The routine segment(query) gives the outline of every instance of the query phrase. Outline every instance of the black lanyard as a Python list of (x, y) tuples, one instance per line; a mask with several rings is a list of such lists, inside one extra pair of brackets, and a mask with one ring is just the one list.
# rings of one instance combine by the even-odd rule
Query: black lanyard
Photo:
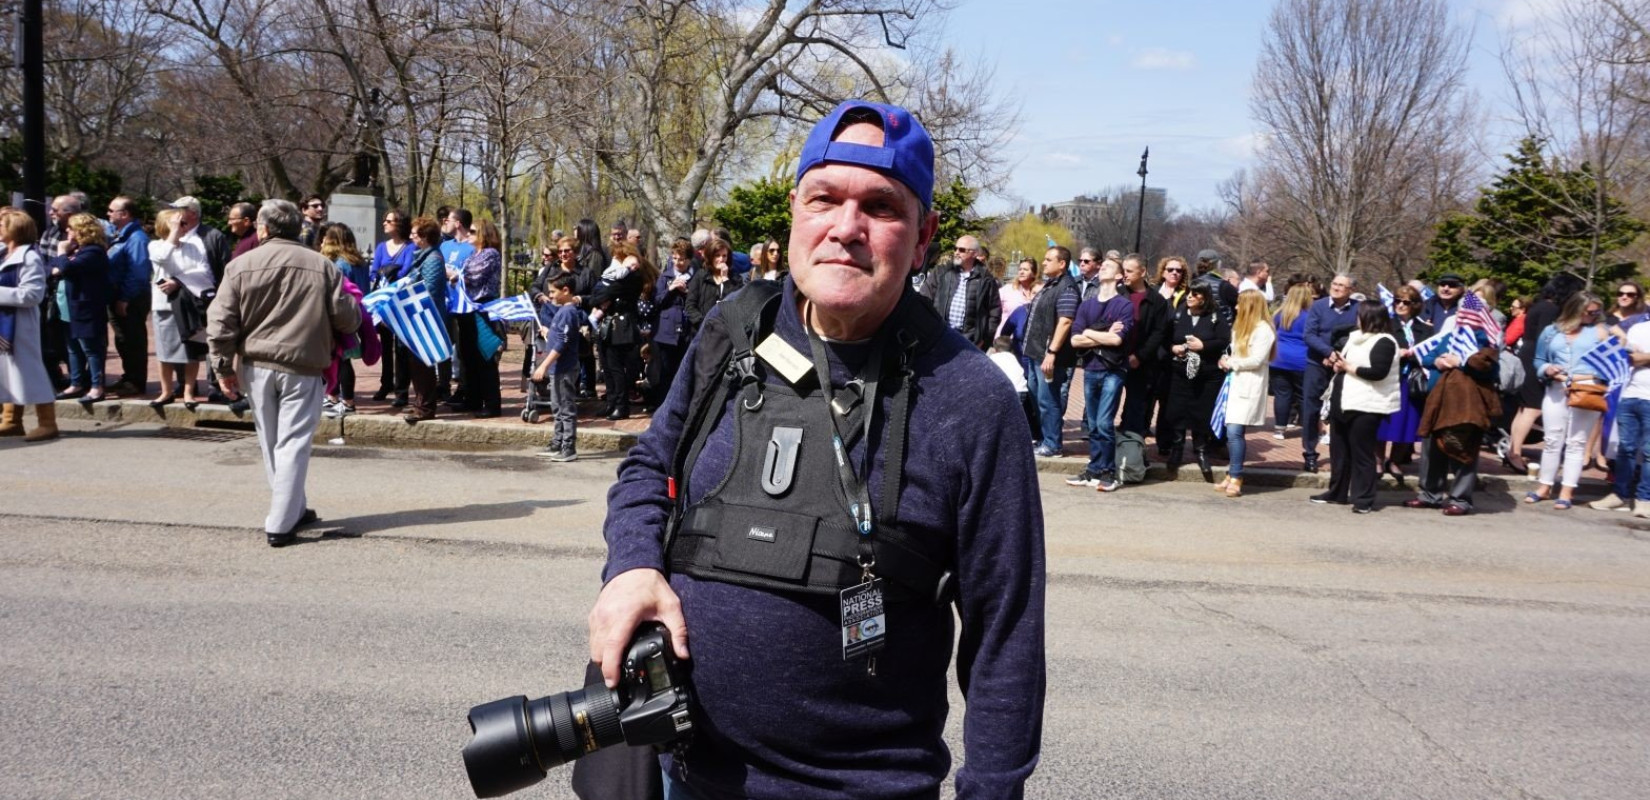
[[(877, 388), (881, 371), (884, 338), (880, 330), (873, 339), (867, 365), (870, 376), (868, 380), (858, 380), (862, 387), (855, 404), (839, 408), (823, 343), (805, 317), (804, 326), (808, 336), (821, 397), (833, 427), (832, 443), (840, 482), (858, 533), (859, 564), (869, 573), (875, 562), (871, 541), (874, 531), (874, 515), (867, 484), (870, 466), (870, 433), (877, 401)], [(864, 405), (862, 431), (865, 459), (864, 467), (857, 472), (852, 462), (847, 441), (852, 431), (848, 419), (856, 405)]]

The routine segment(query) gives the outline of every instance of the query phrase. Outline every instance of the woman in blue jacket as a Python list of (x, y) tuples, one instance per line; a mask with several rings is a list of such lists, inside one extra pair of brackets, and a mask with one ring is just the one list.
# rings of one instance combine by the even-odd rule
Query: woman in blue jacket
[(1568, 389), (1571, 384), (1592, 381), (1596, 376), (1582, 362), (1582, 357), (1610, 336), (1601, 321), (1604, 308), (1601, 299), (1587, 291), (1573, 296), (1563, 304), (1558, 319), (1539, 333), (1534, 358), (1535, 373), (1545, 387), (1541, 412), (1544, 434), (1537, 489), (1526, 494), (1526, 504), (1549, 500), (1555, 481), (1562, 479), (1562, 487), (1553, 508), (1567, 511), (1573, 505), (1573, 495), (1585, 463), (1587, 442), (1590, 431), (1600, 418), (1600, 412), (1568, 406)]
[(62, 279), (63, 295), (67, 305), (65, 317), (69, 320), (69, 358), (70, 384), (57, 399), (78, 399), (85, 405), (104, 399), (103, 370), (107, 346), (107, 310), (110, 287), (106, 237), (101, 222), (91, 214), (77, 213), (68, 220), (65, 236), (48, 262), (51, 275)]
[(1307, 311), (1315, 299), (1311, 286), (1305, 283), (1298, 283), (1289, 289), (1281, 308), (1273, 319), (1273, 327), (1277, 334), (1275, 358), (1270, 363), (1269, 383), (1274, 405), (1274, 439), (1284, 440), (1287, 423), (1300, 408), (1303, 381), (1307, 358), (1307, 348), (1304, 337), (1308, 319)]

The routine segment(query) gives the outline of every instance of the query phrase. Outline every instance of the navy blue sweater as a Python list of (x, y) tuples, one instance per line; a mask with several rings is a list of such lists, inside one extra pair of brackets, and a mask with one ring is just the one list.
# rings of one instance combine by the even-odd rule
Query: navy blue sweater
[(1333, 343), (1335, 331), (1347, 328), (1355, 328), (1357, 324), (1357, 302), (1348, 298), (1344, 307), (1338, 310), (1334, 307), (1331, 298), (1325, 297), (1315, 301), (1308, 309), (1305, 336), (1308, 362), (1319, 364), (1336, 349)]
[[(1019, 798), (1039, 754), (1044, 688), (1044, 559), (1042, 517), (1035, 468), (1024, 434), (1024, 421), (1014, 389), (987, 357), (954, 331), (917, 360), (918, 389), (913, 398), (899, 520), (908, 531), (955, 541), (960, 637), (949, 606), (894, 606), (889, 611), (887, 645), (878, 657), (878, 675), (868, 676), (863, 659), (844, 663), (836, 599), (773, 593), (674, 574), (669, 580), (683, 602), (693, 656), (692, 680), (705, 717), (685, 760), (669, 765), (673, 775), (709, 798), (936, 798), (951, 759), (941, 737), (948, 711), (947, 676), (953, 640), (958, 642), (957, 673), (967, 705), (964, 732), (966, 763), (956, 776), (957, 798)], [(634, 568), (663, 569), (662, 532), (669, 510), (665, 475), (683, 426), (694, 370), (683, 368), (651, 425), (620, 466), (604, 528), (609, 554), (603, 580)], [(728, 413), (690, 469), (688, 501), (696, 501), (727, 474), (733, 456), (732, 413)], [(775, 331), (801, 353), (810, 351), (797, 311), (794, 283), (787, 277)], [(865, 345), (830, 344), (833, 383), (842, 387), (868, 356)], [(871, 487), (881, 487), (883, 427), (892, 407), (885, 392), (873, 431)], [(683, 364), (693, 363), (695, 343)]]

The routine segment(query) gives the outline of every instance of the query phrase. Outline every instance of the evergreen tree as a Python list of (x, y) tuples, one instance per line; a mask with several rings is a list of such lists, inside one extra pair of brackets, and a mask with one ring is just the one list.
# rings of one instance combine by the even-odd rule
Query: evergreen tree
[(1635, 273), (1636, 263), (1612, 261), (1610, 255), (1631, 244), (1646, 228), (1644, 223), (1630, 216), (1624, 203), (1601, 192), (1598, 179), (1588, 164), (1572, 170), (1551, 166), (1542, 153), (1543, 141), (1528, 136), (1508, 158), (1509, 164), (1481, 193), (1472, 212), (1450, 215), (1438, 225), (1430, 246), (1431, 276), (1454, 271), (1470, 280), (1495, 276), (1506, 282), (1512, 295), (1533, 295), (1553, 274), (1568, 270), (1592, 282), (1613, 282)]

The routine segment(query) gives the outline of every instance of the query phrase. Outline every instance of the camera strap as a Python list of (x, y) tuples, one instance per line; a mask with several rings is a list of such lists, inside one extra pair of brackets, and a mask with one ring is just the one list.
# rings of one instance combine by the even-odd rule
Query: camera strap
[[(881, 579), (874, 574), (876, 563), (874, 547), (875, 519), (868, 483), (870, 465), (871, 431), (878, 400), (878, 384), (884, 368), (883, 357), (885, 337), (881, 330), (873, 337), (868, 358), (862, 370), (868, 377), (850, 380), (848, 392), (839, 395), (833, 387), (824, 343), (813, 328), (809, 315), (805, 310), (803, 324), (808, 336), (819, 393), (833, 427), (832, 448), (840, 484), (856, 529), (858, 562), (863, 571), (861, 583), (842, 590), (839, 595), (844, 661), (868, 655), (867, 669), (869, 674), (875, 675), (875, 653), (885, 645), (887, 628)], [(862, 451), (866, 462), (856, 471), (850, 449), (855, 427), (851, 420), (857, 410), (860, 419)]]

